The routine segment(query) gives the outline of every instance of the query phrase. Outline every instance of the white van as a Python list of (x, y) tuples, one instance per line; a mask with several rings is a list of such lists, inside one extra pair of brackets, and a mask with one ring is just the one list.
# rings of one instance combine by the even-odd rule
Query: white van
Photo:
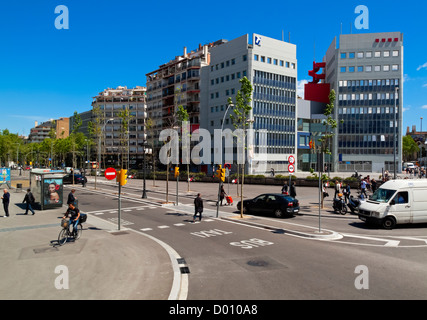
[(427, 180), (414, 180), (407, 179), (403, 180), (392, 180), (385, 183), (366, 201), (360, 205), (358, 214), (360, 219), (368, 223), (380, 223), (386, 229), (392, 229), (396, 224), (419, 223), (427, 223)]

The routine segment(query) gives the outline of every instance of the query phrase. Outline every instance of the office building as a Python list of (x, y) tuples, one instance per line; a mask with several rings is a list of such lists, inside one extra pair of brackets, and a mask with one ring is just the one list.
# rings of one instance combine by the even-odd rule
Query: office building
[[(325, 80), (336, 93), (335, 118), (339, 125), (332, 147), (333, 155), (332, 171), (351, 171), (380, 172), (387, 170), (394, 172), (393, 163), (396, 156), (397, 171), (401, 172), (402, 154), (402, 131), (403, 117), (402, 113), (403, 99), (403, 59), (404, 53), (403, 34), (399, 32), (384, 32), (386, 33), (354, 34), (340, 35), (338, 44), (336, 37), (332, 42), (324, 58), (326, 65), (326, 75)], [(393, 151), (396, 144), (396, 153)]]
[[(288, 173), (288, 157), (291, 155), (296, 157), (296, 94), (297, 72), (296, 46), (292, 44), (253, 33), (252, 37), (245, 35), (217, 46), (210, 49), (210, 64), (202, 76), (203, 81), (201, 117), (201, 126), (207, 129), (213, 134), (215, 129), (221, 128), (234, 130), (229, 115), (233, 113), (233, 107), (229, 109), (223, 124), (224, 115), (227, 110), (229, 96), (235, 104), (237, 91), (241, 89), (240, 78), (247, 77), (253, 85), (252, 110), (249, 118), (251, 121), (249, 127), (254, 130), (253, 141), (248, 141), (254, 145), (253, 150), (248, 149), (248, 164), (245, 171), (249, 174), (264, 174), (272, 168), (278, 173)], [(209, 166), (203, 170), (210, 170), (212, 166)], [(238, 157), (234, 151), (235, 162)]]

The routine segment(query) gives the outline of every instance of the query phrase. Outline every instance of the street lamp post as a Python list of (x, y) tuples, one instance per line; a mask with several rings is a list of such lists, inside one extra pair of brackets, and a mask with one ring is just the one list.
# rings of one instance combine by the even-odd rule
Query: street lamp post
[(394, 100), (395, 104), (394, 109), (394, 148), (393, 152), (394, 156), (394, 162), (393, 166), (394, 172), (394, 178), (396, 181), (397, 177), (396, 160), (397, 139), (398, 132), (396, 132), (397, 124), (396, 113), (397, 103), (398, 87), (395, 87), (395, 91)]

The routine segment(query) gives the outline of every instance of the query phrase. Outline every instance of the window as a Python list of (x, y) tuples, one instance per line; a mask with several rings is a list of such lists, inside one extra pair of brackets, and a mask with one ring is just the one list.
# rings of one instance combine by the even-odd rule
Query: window
[(383, 67), (383, 71), (387, 71), (386, 72), (390, 71), (390, 66), (388, 65), (384, 65)]
[(286, 62), (286, 68), (290, 68), (290, 63), (288, 62)]
[(270, 57), (267, 58), (267, 63), (270, 64), (272, 63), (272, 58)]
[(390, 57), (390, 51), (384, 51), (383, 53), (383, 57)]
[(276, 59), (274, 59), (274, 65), (278, 65), (278, 60)]
[(235, 63), (235, 59), (232, 59), (231, 62), (232, 65), (236, 64)]
[(254, 60), (257, 61), (259, 61), (259, 55), (257, 54), (254, 55)]
[(345, 53), (341, 53), (341, 59), (346, 59), (347, 58), (347, 54)]
[(247, 61), (247, 55), (243, 55), (242, 59), (244, 60), (242, 61)]
[(392, 201), (394, 201), (394, 204), (398, 205), (399, 204), (407, 204), (408, 202), (408, 192), (399, 192), (394, 198)]
[(349, 54), (349, 58), (352, 59), (356, 58), (355, 57), (355, 53), (354, 52), (350, 52)]
[(381, 52), (380, 51), (376, 51), (375, 54), (375, 58), (377, 58), (381, 57)]
[(358, 71), (359, 72), (363, 72), (364, 68), (363, 66), (359, 66), (357, 67)]
[(372, 58), (372, 53), (373, 52), (370, 51), (366, 52), (365, 56), (367, 57), (365, 58)]
[(392, 71), (399, 71), (399, 65), (392, 65)]
[(393, 57), (398, 57), (399, 55), (399, 50), (394, 50), (392, 54)]
[(284, 66), (284, 61), (282, 60), (280, 60), (280, 66), (284, 67), (282, 66)]
[(292, 63), (292, 69), (296, 69), (296, 64), (294, 63)]
[(341, 73), (345, 73), (346, 71), (346, 67), (341, 67), (340, 70)]
[(377, 72), (381, 71), (381, 66), (375, 66), (375, 70), (374, 68), (375, 72)]
[(355, 73), (355, 68), (356, 67), (353, 66), (349, 67), (349, 72), (353, 73), (354, 71)]
[(261, 56), (261, 62), (265, 62), (265, 56)]
[(366, 72), (372, 72), (372, 66), (366, 66), (365, 69)]
[(364, 58), (364, 53), (362, 52), (358, 52), (357, 54), (357, 58)]

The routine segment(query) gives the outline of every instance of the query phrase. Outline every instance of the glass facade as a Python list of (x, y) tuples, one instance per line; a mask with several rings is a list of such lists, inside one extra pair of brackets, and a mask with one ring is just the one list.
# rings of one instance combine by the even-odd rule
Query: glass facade
[(259, 150), (260, 141), (259, 136), (259, 130), (267, 130), (267, 152), (271, 154), (296, 154), (295, 140), (296, 120), (296, 78), (264, 71), (254, 70), (253, 85), (254, 90), (253, 95), (253, 107), (255, 138), (256, 154)]

